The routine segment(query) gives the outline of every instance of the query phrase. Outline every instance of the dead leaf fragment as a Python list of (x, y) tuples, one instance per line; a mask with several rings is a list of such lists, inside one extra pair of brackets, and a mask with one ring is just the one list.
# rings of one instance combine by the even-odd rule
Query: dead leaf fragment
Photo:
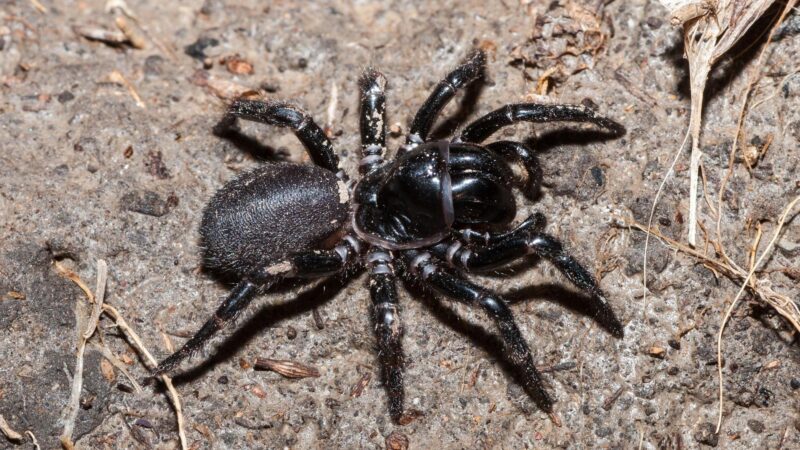
[(261, 387), (257, 386), (253, 386), (250, 390), (253, 394), (257, 396), (258, 398), (263, 399), (265, 398), (267, 394), (266, 393)]
[(75, 33), (89, 40), (101, 42), (114, 46), (119, 46), (128, 43), (128, 39), (125, 34), (121, 32), (108, 30), (103, 28), (86, 26), (76, 26), (72, 28)]
[(5, 420), (1, 414), (0, 416), (0, 430), (9, 440), (17, 442), (21, 441), (23, 438), (23, 436), (11, 428)]
[(663, 359), (666, 353), (666, 351), (663, 347), (657, 346), (651, 346), (648, 350), (648, 354), (652, 357)]
[(257, 95), (258, 92), (250, 88), (233, 82), (228, 80), (217, 77), (204, 70), (199, 69), (190, 77), (190, 81), (194, 84), (198, 86), (204, 87), (214, 95), (223, 100), (231, 100), (247, 96)]
[(103, 376), (107, 381), (112, 382), (116, 377), (114, 369), (111, 363), (105, 359), (100, 360), (100, 369)]
[(11, 291), (7, 292), (7, 294), (10, 298), (18, 300), (23, 300), (26, 298), (24, 293), (23, 293), (16, 291)]
[(228, 71), (234, 74), (243, 75), (251, 75), (254, 71), (253, 64), (243, 58), (238, 54), (223, 57), (220, 61), (221, 64), (225, 65)]
[(296, 378), (317, 377), (321, 376), (319, 370), (314, 367), (293, 361), (269, 359), (265, 358), (257, 358), (253, 367), (257, 370), (270, 370), (288, 378)]
[(354, 384), (351, 390), (350, 395), (353, 399), (361, 396), (364, 390), (369, 383), (371, 379), (371, 372), (365, 372), (356, 384)]
[(661, 0), (660, 2), (669, 12), (672, 25), (683, 26), (685, 50), (690, 69), (691, 113), (689, 127), (692, 139), (692, 149), (690, 159), (690, 167), (689, 220), (687, 237), (688, 243), (692, 246), (696, 245), (698, 210), (698, 177), (703, 155), (700, 143), (700, 133), (702, 126), (702, 115), (703, 97), (709, 73), (714, 65), (751, 27), (767, 10), (776, 0)]
[(772, 360), (763, 366), (763, 370), (769, 370), (778, 368), (781, 364), (781, 360)]
[(424, 412), (414, 409), (410, 409), (405, 411), (403, 415), (398, 419), (398, 424), (403, 425), (407, 425), (409, 424), (418, 418), (424, 416)]

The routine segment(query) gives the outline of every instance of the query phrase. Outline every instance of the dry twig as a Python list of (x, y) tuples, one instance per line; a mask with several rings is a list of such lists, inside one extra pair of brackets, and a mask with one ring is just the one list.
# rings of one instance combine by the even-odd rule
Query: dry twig
[[(89, 318), (84, 332), (80, 334), (77, 349), (77, 358), (73, 374), (72, 387), (70, 399), (64, 413), (64, 428), (60, 439), (63, 447), (67, 449), (73, 449), (72, 435), (79, 410), (80, 396), (82, 390), (84, 355), (87, 341), (95, 332), (99, 318), (105, 289), (107, 274), (107, 265), (103, 259), (97, 261), (97, 281), (94, 295), (86, 295), (93, 304), (93, 312)], [(80, 316), (80, 303), (76, 307), (77, 324), (79, 328), (84, 321)]]
[[(704, 91), (711, 68), (750, 28), (767, 10), (774, 0), (720, 0), (713, 2), (709, 0), (660, 0), (670, 12), (672, 24), (683, 26), (685, 49), (690, 68), (691, 112), (689, 129), (692, 136), (692, 151), (690, 159), (690, 194), (688, 242), (691, 246), (696, 246), (698, 177), (702, 154), (700, 147), (700, 133), (702, 125), (702, 111)], [(788, 11), (795, 1), (789, 1), (786, 6)]]
[(30, 0), (30, 2), (34, 8), (38, 11), (43, 14), (47, 14), (48, 12), (47, 8), (38, 0)]
[[(114, 320), (116, 327), (123, 331), (135, 348), (145, 359), (149, 369), (157, 367), (157, 361), (147, 349), (138, 335), (127, 323), (117, 309), (112, 306), (107, 304), (103, 304), (102, 309), (104, 313)], [(170, 398), (176, 413), (179, 438), (182, 450), (188, 449), (185, 427), (180, 398), (172, 382), (171, 378), (166, 375), (161, 375), (160, 378), (165, 385), (170, 395)], [(94, 295), (78, 275), (56, 262), (55, 265), (57, 271), (63, 276), (70, 279), (83, 290), (90, 302), (94, 302)]]
[(22, 435), (11, 428), (2, 415), (0, 415), (0, 430), (6, 437), (8, 439), (15, 442), (19, 442), (23, 439)]
[[(723, 385), (722, 362), (722, 338), (725, 326), (731, 315), (738, 301), (745, 289), (749, 284), (755, 273), (766, 258), (771, 252), (789, 215), (797, 203), (800, 202), (800, 196), (798, 196), (787, 206), (780, 218), (773, 236), (759, 258), (751, 268), (744, 280), (739, 290), (725, 313), (720, 326), (717, 341), (717, 363), (719, 378), (719, 412), (716, 432), (719, 433), (721, 427), (723, 411)], [(800, 311), (797, 311), (797, 305), (792, 302), (790, 302), (795, 308), (795, 312), (799, 313), (794, 318), (794, 324), (800, 332)], [(758, 291), (758, 285), (754, 288)], [(787, 319), (792, 320), (788, 316)]]
[(131, 96), (135, 101), (137, 105), (141, 108), (146, 108), (146, 106), (139, 95), (133, 84), (124, 77), (121, 72), (115, 70), (110, 73), (108, 78), (110, 82), (121, 85), (127, 88)]

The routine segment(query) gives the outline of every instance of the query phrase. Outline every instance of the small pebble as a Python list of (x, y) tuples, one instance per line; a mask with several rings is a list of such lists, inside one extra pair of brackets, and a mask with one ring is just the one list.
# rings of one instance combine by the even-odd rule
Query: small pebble
[(298, 333), (296, 329), (295, 328), (291, 326), (287, 326), (286, 335), (289, 340), (292, 340), (296, 338)]
[(653, 346), (649, 348), (648, 353), (651, 357), (662, 359), (665, 357), (666, 351), (663, 347), (657, 346)]
[(719, 437), (716, 432), (715, 433), (716, 429), (715, 425), (708, 422), (700, 424), (694, 434), (694, 439), (698, 442), (705, 445), (713, 447), (717, 446)]
[(62, 104), (66, 103), (74, 99), (76, 97), (72, 93), (68, 91), (65, 91), (57, 95), (57, 100)]
[(761, 422), (757, 420), (748, 420), (747, 423), (748, 426), (754, 433), (758, 434), (762, 433), (765, 429), (765, 425)]
[(184, 52), (188, 55), (196, 59), (203, 60), (206, 58), (205, 49), (209, 47), (214, 47), (220, 44), (219, 40), (212, 38), (206, 37), (202, 37), (198, 39), (198, 40), (184, 48)]
[(151, 429), (153, 428), (153, 424), (147, 419), (143, 418), (139, 418), (133, 423), (136, 425), (144, 428)]

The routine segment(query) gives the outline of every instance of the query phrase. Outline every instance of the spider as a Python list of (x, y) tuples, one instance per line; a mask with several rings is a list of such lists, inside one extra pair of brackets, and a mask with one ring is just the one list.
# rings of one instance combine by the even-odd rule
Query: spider
[[(544, 233), (545, 216), (537, 212), (512, 228), (517, 206), (511, 188), (518, 187), (530, 196), (539, 191), (542, 175), (535, 153), (523, 143), (511, 141), (483, 142), (501, 128), (520, 122), (589, 121), (613, 136), (624, 134), (624, 127), (580, 105), (509, 104), (476, 119), (451, 140), (428, 141), (428, 135), (440, 111), (460, 89), (484, 75), (485, 53), (475, 50), (439, 83), (413, 118), (406, 141), (394, 158), (386, 158), (385, 76), (371, 68), (360, 77), (360, 126), (361, 140), (360, 179), (353, 183), (341, 168), (331, 142), (314, 120), (297, 107), (282, 102), (239, 99), (232, 103), (220, 124), (232, 127), (237, 118), (290, 128), (305, 147), (314, 164), (273, 163), (243, 173), (216, 192), (205, 209), (200, 229), (206, 267), (239, 281), (213, 315), (191, 339), (157, 366), (152, 375), (171, 372), (246, 308), (253, 299), (282, 279), (327, 277), (359, 268), (367, 269), (378, 350), (390, 416), (396, 423), (402, 417), (404, 396), (401, 312), (396, 284), (398, 279), (421, 285), (441, 295), (483, 310), (497, 326), (508, 360), (519, 373), (524, 389), (544, 412), (552, 412), (553, 402), (544, 388), (529, 349), (504, 298), (466, 278), (466, 273), (491, 271), (532, 253), (550, 262), (576, 287), (592, 296), (597, 319), (615, 336), (623, 337), (623, 329), (594, 277), (554, 237)], [(515, 177), (511, 164), (520, 165), (527, 177)]]

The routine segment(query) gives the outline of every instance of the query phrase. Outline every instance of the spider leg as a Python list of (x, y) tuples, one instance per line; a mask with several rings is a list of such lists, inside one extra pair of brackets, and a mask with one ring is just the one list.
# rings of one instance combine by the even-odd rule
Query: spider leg
[(469, 54), (465, 60), (454, 70), (447, 75), (444, 79), (437, 84), (433, 91), (418, 111), (411, 125), (407, 141), (408, 146), (415, 146), (426, 140), (438, 114), (455, 95), (457, 90), (467, 85), (482, 75), (486, 60), (485, 53), (480, 50), (475, 50)]
[(535, 152), (526, 145), (520, 142), (510, 141), (497, 141), (489, 144), (485, 147), (495, 152), (507, 160), (518, 161), (522, 163), (526, 170), (528, 175), (527, 180), (527, 185), (525, 194), (530, 197), (534, 197), (539, 193), (542, 182), (542, 170)]
[(358, 251), (358, 246), (352, 238), (346, 239), (331, 251), (309, 251), (290, 255), (281, 261), (266, 268), (259, 273), (238, 283), (208, 321), (178, 350), (161, 362), (152, 372), (152, 376), (171, 372), (185, 359), (199, 350), (220, 330), (235, 320), (236, 316), (247, 307), (257, 294), (267, 289), (283, 278), (313, 278), (329, 276), (343, 271)]
[(292, 129), (297, 137), (305, 147), (310, 157), (314, 163), (343, 177), (345, 173), (340, 171), (338, 158), (334, 151), (331, 141), (309, 115), (297, 107), (283, 102), (238, 99), (231, 104), (226, 114), (217, 126), (223, 128), (231, 126), (238, 118)]
[(469, 228), (457, 231), (456, 235), (467, 244), (486, 245), (493, 245), (511, 237), (526, 235), (543, 230), (546, 220), (545, 216), (541, 213), (535, 212), (510, 231), (496, 232), (486, 232), (482, 233)]
[(444, 250), (442, 244), (431, 249), (437, 257), (444, 251), (444, 256), (450, 264), (473, 272), (492, 270), (532, 253), (548, 260), (575, 286), (591, 295), (595, 302), (594, 306), (600, 323), (607, 327), (613, 335), (620, 338), (624, 336), (624, 329), (614, 313), (609, 303), (594, 277), (576, 260), (564, 250), (560, 242), (551, 236), (535, 230), (531, 233), (516, 233), (509, 237), (486, 246), (476, 247), (463, 246), (457, 241)]
[(495, 321), (506, 348), (509, 360), (520, 370), (524, 388), (542, 410), (546, 412), (552, 412), (552, 401), (544, 389), (540, 376), (534, 364), (530, 350), (515, 322), (512, 312), (502, 298), (490, 291), (474, 284), (432, 258), (429, 253), (412, 250), (404, 252), (404, 257), (410, 271), (422, 280), (424, 284), (440, 294), (472, 306), (479, 306)]
[(386, 127), (385, 94), (386, 79), (381, 73), (369, 67), (362, 75), (359, 81), (361, 96), (360, 129), (362, 144), (362, 158), (360, 162), (360, 173), (367, 173), (382, 164), (386, 149)]
[(608, 131), (615, 136), (622, 135), (625, 131), (622, 125), (610, 119), (600, 116), (591, 109), (580, 105), (552, 105), (528, 103), (506, 105), (475, 120), (464, 129), (459, 138), (462, 142), (480, 143), (503, 127), (520, 122), (554, 122), (558, 121), (579, 122), (590, 122)]
[(387, 252), (374, 248), (368, 255), (367, 260), (370, 270), (369, 286), (373, 307), (373, 316), (383, 378), (389, 397), (389, 409), (392, 419), (396, 422), (400, 419), (403, 413), (404, 392), (403, 383), (403, 356), (401, 344), (402, 330), (396, 287), (396, 277), (391, 263), (393, 257)]

